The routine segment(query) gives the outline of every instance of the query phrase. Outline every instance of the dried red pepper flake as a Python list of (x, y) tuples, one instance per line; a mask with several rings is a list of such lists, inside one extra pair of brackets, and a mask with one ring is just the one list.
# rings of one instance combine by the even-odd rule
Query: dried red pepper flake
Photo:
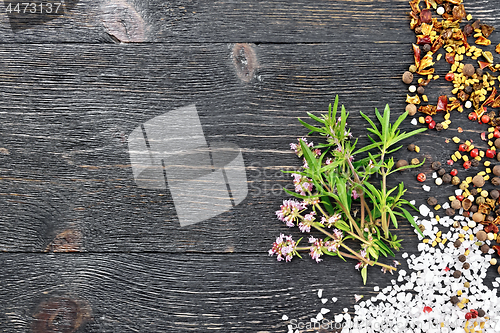
[(437, 112), (442, 111), (446, 111), (447, 109), (448, 103), (448, 99), (446, 95), (442, 95), (440, 96), (439, 96), (437, 105), (436, 110)]
[(454, 20), (459, 21), (460, 21), (467, 16), (466, 15), (465, 9), (463, 4), (458, 4), (460, 5), (455, 6), (452, 11)]
[(417, 43), (418, 45), (431, 44), (431, 40), (430, 36), (426, 35), (427, 36), (417, 36)]
[(426, 114), (431, 115), (435, 115), (436, 113), (436, 106), (432, 105), (427, 105), (425, 106), (420, 106), (418, 110), (418, 111), (423, 113)]
[(481, 30), (481, 31), (484, 37), (488, 38), (490, 36), (494, 29), (494, 27), (489, 25), (483, 24), (480, 26)]
[(433, 120), (433, 118), (429, 115), (425, 117), (425, 123), (428, 124), (432, 122)]
[[(496, 138), (500, 138), (500, 131), (497, 129), (495, 129), (493, 133), (494, 137)], [(500, 99), (500, 96), (499, 97)]]
[(426, 313), (430, 313), (432, 310), (432, 308), (428, 306), (426, 306), (423, 308), (423, 312)]
[(434, 129), (436, 127), (436, 123), (434, 120), (432, 121), (428, 124), (428, 128), (430, 129)]
[(492, 104), (491, 106), (492, 108), (496, 108), (500, 107), (500, 95), (499, 95)]
[(460, 127), (458, 127), (457, 130), (459, 133), (462, 133), (463, 131), (464, 130)]
[(472, 314), (469, 312), (468, 311), (465, 315), (465, 319), (467, 320), (471, 320), (472, 318)]
[(432, 44), (431, 48), (431, 52), (434, 53), (441, 48), (444, 44), (444, 40), (443, 40), (440, 35)]
[(472, 112), (468, 115), (468, 119), (472, 121), (477, 121), (477, 116), (476, 112)]
[(490, 64), (490, 63), (482, 61), (478, 61), (479, 67), (481, 69), (483, 69), (491, 65)]
[(500, 247), (499, 245), (495, 245), (491, 247), (496, 251), (499, 256), (500, 254)]
[(421, 55), (421, 51), (417, 44), (412, 44), (413, 48), (414, 56), (415, 65), (418, 69), (420, 67)]
[(456, 198), (457, 200), (462, 201), (464, 200), (464, 196), (462, 195), (457, 195)]
[(487, 46), (491, 45), (491, 41), (488, 39), (482, 36), (480, 36), (476, 39), (475, 43), (479, 45), (482, 45)]
[(454, 64), (455, 62), (455, 54), (453, 53), (446, 53), (445, 58), (446, 61), (450, 64)]
[(494, 224), (493, 223), (489, 223), (484, 229), (485, 232), (487, 233), (491, 232), (496, 233), (500, 232), (499, 231), (498, 227)]
[(486, 132), (482, 132), (481, 135), (480, 134), (482, 140), (485, 141), (487, 140), (486, 136)]
[(467, 146), (464, 144), (460, 144), (459, 147), (459, 151), (461, 152), (465, 152), (467, 150)]
[(447, 272), (451, 270), (450, 269), (448, 266), (443, 270)]
[(469, 169), (472, 165), (471, 161), (467, 161), (463, 163), (464, 170), (465, 169)]

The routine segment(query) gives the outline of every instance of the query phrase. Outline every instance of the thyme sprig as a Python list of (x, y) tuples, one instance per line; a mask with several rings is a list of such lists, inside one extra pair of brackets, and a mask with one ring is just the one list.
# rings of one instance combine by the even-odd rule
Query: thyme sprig
[[(392, 188), (388, 188), (387, 180), (390, 175), (401, 170), (418, 167), (424, 163), (396, 168), (393, 157), (388, 157), (403, 146), (396, 146), (401, 141), (426, 130), (422, 128), (406, 133), (397, 129), (407, 116), (406, 111), (391, 125), (389, 105), (385, 107), (383, 114), (374, 109), (379, 127), (364, 113), (360, 113), (371, 127), (367, 127), (370, 144), (357, 149), (357, 138), (353, 143), (350, 130), (346, 128), (348, 115), (343, 105), (338, 118), (338, 95), (332, 107), (330, 103), (328, 113), (318, 117), (308, 112), (308, 116), (317, 123), (313, 126), (299, 118), (300, 123), (310, 130), (309, 135), (315, 133), (324, 137), (324, 142), (316, 145), (304, 138), (299, 138), (297, 143), (292, 143), (291, 147), (304, 163), (300, 171), (282, 171), (292, 174), (296, 191), (284, 190), (297, 199), (285, 200), (276, 213), (279, 219), (291, 227), (298, 226), (301, 232), (308, 233), (313, 229), (323, 233), (324, 238), (309, 237), (309, 246), (298, 246), (302, 238), (295, 242), (291, 236), (280, 235), (269, 252), (272, 255), (276, 254), (278, 259), (289, 261), (296, 255), (300, 257), (299, 251), (309, 251), (310, 256), (318, 262), (323, 254), (358, 260), (355, 268), (360, 271), (365, 285), (367, 278), (367, 266), (381, 265), (383, 272), (396, 270), (395, 265), (387, 265), (378, 261), (381, 256), (395, 255), (392, 249), (399, 250), (402, 240), (390, 231), (391, 221), (394, 228), (398, 228), (398, 218), (408, 220), (417, 231), (421, 232), (405, 205), (417, 209), (402, 197), (406, 191), (403, 182)], [(353, 240), (359, 243), (359, 249), (354, 249), (346, 244), (346, 240)], [(370, 180), (375, 174), (381, 177), (380, 185)]]

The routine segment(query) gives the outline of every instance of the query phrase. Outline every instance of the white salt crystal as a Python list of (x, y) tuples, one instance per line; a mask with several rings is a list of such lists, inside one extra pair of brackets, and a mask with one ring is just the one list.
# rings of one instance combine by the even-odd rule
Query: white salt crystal
[(404, 259), (408, 258), (408, 254), (409, 253), (405, 252), (402, 254), (402, 258)]
[(411, 120), (411, 124), (416, 126), (418, 123), (416, 118), (414, 118)]
[(432, 173), (432, 178), (437, 178), (437, 173), (435, 172)]
[(318, 298), (322, 298), (323, 289), (319, 289), (317, 294), (318, 296)]
[(379, 286), (376, 286), (372, 289), (376, 292), (378, 292), (380, 290)]
[(330, 312), (332, 310), (330, 310), (326, 308), (323, 308), (320, 310), (321, 314), (326, 314)]
[(415, 205), (416, 203), (416, 201), (414, 200), (410, 200), (410, 204)]
[(422, 189), (427, 192), (429, 192), (431, 188), (429, 187), (431, 186), (423, 185), (422, 184)]
[(287, 315), (283, 315), (282, 317), (282, 321), (283, 320), (285, 321), (289, 319)]
[(448, 202), (446, 202), (442, 205), (442, 209), (446, 209), (445, 210), (449, 208), (450, 208), (450, 206)]
[(320, 313), (318, 313), (316, 317), (316, 320), (319, 321), (320, 321), (324, 318), (322, 314)]
[(338, 299), (336, 297), (332, 297), (332, 302), (335, 302), (333, 303), (337, 302)]
[(462, 195), (463, 191), (464, 190), (458, 189), (455, 190), (455, 195), (458, 196), (458, 195)]
[(327, 298), (322, 298), (321, 300), (322, 304), (324, 304), (329, 301), (328, 300)]
[(339, 314), (334, 316), (334, 321), (337, 323), (341, 323), (343, 319), (343, 314)]

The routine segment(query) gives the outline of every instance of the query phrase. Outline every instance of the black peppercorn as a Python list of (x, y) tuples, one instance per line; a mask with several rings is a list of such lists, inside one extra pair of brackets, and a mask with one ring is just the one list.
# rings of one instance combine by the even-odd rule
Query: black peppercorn
[(455, 248), (459, 248), (462, 244), (462, 241), (459, 239), (457, 239), (454, 243)]
[[(459, 303), (459, 299), (458, 296), (454, 296), (450, 297), (450, 302), (454, 305), (458, 304)], [(478, 312), (479, 314), (479, 309)]]
[(434, 161), (436, 162), (432, 162), (431, 167), (432, 169), (436, 171), (440, 169), (441, 167), (441, 163), (438, 161)]
[(437, 199), (434, 197), (429, 197), (427, 200), (427, 204), (431, 206), (435, 206), (437, 203)]
[(466, 270), (470, 268), (470, 264), (466, 262), (465, 262), (462, 267)]
[(462, 254), (462, 256), (461, 254), (458, 258), (460, 262), (465, 262), (466, 260), (466, 256)]
[(462, 274), (461, 271), (457, 270), (453, 273), (453, 277), (457, 279), (461, 277)]
[[(478, 312), (478, 316), (480, 317), (484, 317), (485, 315), (485, 311), (482, 309), (478, 309), (477, 312)], [(458, 300), (458, 297), (457, 298)]]
[(431, 48), (430, 44), (424, 44), (422, 48), (422, 51), (425, 53), (429, 52), (431, 49)]
[(446, 170), (444, 168), (440, 168), (437, 172), (439, 176), (444, 176), (442, 175), (446, 174)]
[(466, 86), (465, 87), (464, 92), (470, 95), (473, 91), (473, 87), (469, 85), (468, 85)]
[(474, 159), (472, 159), (471, 162), (471, 166), (476, 167), (480, 165), (478, 164), (480, 164), (478, 160)]
[(450, 183), (452, 179), (452, 176), (448, 174), (444, 174), (442, 177), (443, 182), (446, 183)]
[(488, 253), (488, 252), (490, 248), (487, 244), (483, 244), (480, 248), (480, 249), (482, 252), (483, 253)]

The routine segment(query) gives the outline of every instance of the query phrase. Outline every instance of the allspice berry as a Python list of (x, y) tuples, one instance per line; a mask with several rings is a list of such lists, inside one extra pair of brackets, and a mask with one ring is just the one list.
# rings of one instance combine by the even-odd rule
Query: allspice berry
[[(462, 72), (465, 76), (471, 77), (470, 76), (474, 75), (475, 71), (475, 69), (473, 65), (471, 64), (467, 64), (463, 67)], [(413, 76), (412, 74), (412, 78), (413, 80)], [(410, 82), (411, 84), (411, 81)]]
[(476, 237), (478, 240), (483, 242), (484, 241), (487, 239), (487, 233), (485, 231), (481, 230), (476, 233)]
[(500, 275), (500, 265), (497, 270)]
[(500, 152), (499, 152), (496, 157), (498, 162), (499, 160), (500, 162)]
[(454, 216), (455, 214), (455, 210), (452, 208), (447, 208), (445, 212), (448, 216)]
[(462, 274), (461, 271), (457, 270), (453, 273), (453, 277), (457, 279), (461, 277)]
[(452, 176), (448, 174), (444, 174), (442, 177), (443, 182), (446, 183), (450, 183), (452, 179)]
[(398, 160), (398, 162), (396, 164), (396, 168), (400, 168), (404, 166), (407, 166), (408, 165), (408, 161), (407, 161), (403, 159), (402, 160)]
[(491, 198), (495, 200), (499, 198), (500, 194), (500, 192), (497, 190), (491, 190), (489, 194)]
[(459, 239), (457, 239), (454, 243), (455, 248), (459, 248), (462, 244), (462, 241)]
[(466, 256), (462, 254), (462, 256), (461, 254), (458, 258), (460, 262), (465, 262), (466, 260)]
[(480, 249), (484, 254), (488, 253), (488, 252), (490, 248), (487, 244), (483, 244), (480, 248)]
[(406, 70), (403, 74), (402, 79), (405, 84), (411, 84), (413, 80), (413, 74), (411, 72), (407, 71)]
[(438, 161), (434, 161), (433, 163), (432, 161), (431, 168), (436, 171), (440, 169), (441, 169), (441, 163)]
[(460, 201), (456, 199), (452, 201), (451, 206), (452, 208), (457, 210), (461, 208), (462, 206)]
[(500, 179), (499, 177), (495, 177), (491, 179), (491, 183), (496, 186), (499, 186), (500, 184)]
[(434, 197), (429, 197), (427, 200), (427, 204), (431, 206), (435, 206), (437, 203), (437, 199)]
[(472, 205), (470, 208), (470, 212), (474, 213), (478, 211), (478, 206), (476, 205)]
[(477, 212), (473, 214), (472, 219), (477, 223), (479, 223), (483, 221), (484, 219), (484, 215), (482, 213), (478, 212)]
[(498, 149), (500, 149), (500, 138), (497, 138), (494, 143), (495, 147)]
[(413, 144), (409, 144), (407, 147), (408, 150), (411, 151), (415, 151), (415, 144), (411, 143)]
[[(492, 170), (493, 174), (496, 176), (500, 176), (500, 165), (495, 165)], [(497, 140), (499, 140), (498, 138)]]
[(466, 270), (470, 268), (470, 264), (466, 262), (465, 262), (462, 267), (462, 268)]
[[(417, 93), (421, 95), (425, 93), (425, 88), (421, 86), (420, 85), (417, 89)], [(428, 45), (427, 43), (426, 45)]]
[(479, 187), (483, 187), (485, 183), (483, 176), (479, 175), (477, 175), (473, 177), (472, 181), (474, 185), (474, 186)]
[(416, 114), (417, 110), (417, 108), (415, 104), (408, 104), (406, 107), (406, 111), (408, 112), (409, 116), (414, 116)]
[(452, 184), (455, 185), (461, 184), (460, 183), (461, 181), (460, 180), (457, 176), (454, 176), (451, 181)]

